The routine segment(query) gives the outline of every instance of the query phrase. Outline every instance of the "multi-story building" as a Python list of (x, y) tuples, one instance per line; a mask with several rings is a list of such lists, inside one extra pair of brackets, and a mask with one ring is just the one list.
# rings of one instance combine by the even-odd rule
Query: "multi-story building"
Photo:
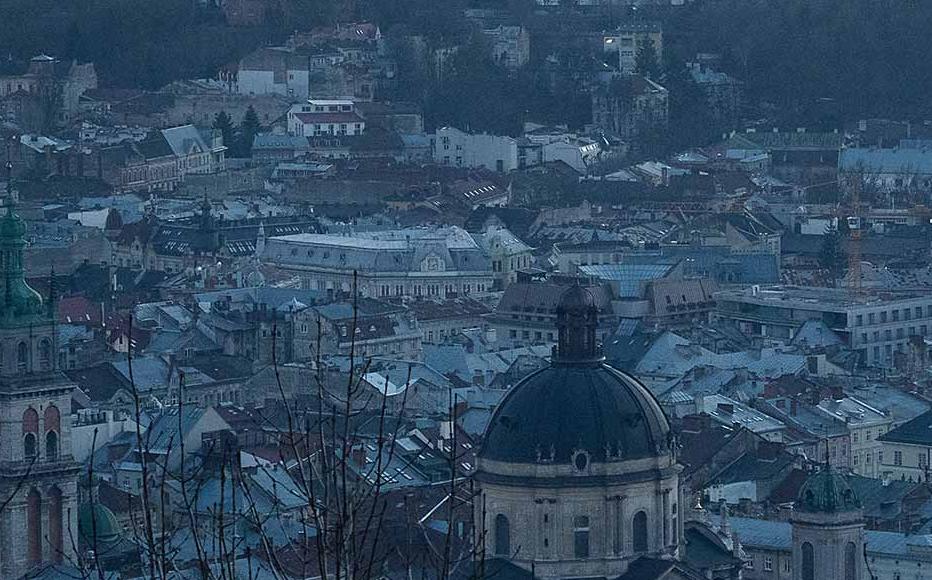
[(625, 140), (634, 140), (648, 132), (663, 130), (667, 127), (669, 117), (668, 92), (666, 88), (648, 78), (639, 76), (628, 76), (614, 79), (592, 91), (592, 119), (595, 126), (605, 131), (616, 135)]
[(885, 478), (898, 478), (913, 481), (928, 481), (932, 456), (932, 411), (929, 411), (885, 433), (879, 437), (881, 443), (880, 468), (880, 475)]
[[(517, 281), (506, 289), (494, 313), (488, 318), (489, 326), (495, 329), (496, 337), (500, 343), (521, 346), (540, 344), (554, 344), (558, 339), (556, 323), (557, 308), (561, 297), (569, 287), (581, 282), (579, 278), (564, 276), (554, 276), (548, 279), (535, 279), (527, 274), (519, 274)], [(596, 329), (596, 339), (602, 341), (616, 329), (619, 317), (613, 313), (611, 291), (607, 285), (585, 285), (593, 297), (598, 311), (598, 321)]]
[(239, 93), (248, 95), (277, 94), (288, 96), (296, 100), (308, 99), (309, 93), (309, 55), (299, 54), (286, 47), (264, 47), (246, 56), (240, 61), (237, 76), (237, 89)]
[(47, 302), (25, 282), (23, 263), (25, 224), (14, 212), (8, 190), (5, 213), (0, 220), (0, 251), (4, 257), (0, 282), (3, 297), (0, 306), (0, 415), (5, 435), (0, 442), (0, 494), (5, 500), (0, 516), (0, 577), (18, 578), (28, 571), (46, 564), (71, 562), (75, 556), (75, 543), (78, 519), (77, 488), (80, 466), (72, 459), (70, 427), (72, 384), (59, 370), (56, 354), (58, 339), (54, 292)]
[(403, 360), (416, 360), (420, 357), (421, 334), (415, 319), (403, 306), (370, 299), (347, 302), (338, 302), (306, 309), (296, 313), (294, 323), (293, 358), (297, 361), (314, 361), (323, 356), (354, 356), (361, 360), (379, 356), (397, 357)]
[(518, 150), (517, 141), (511, 137), (482, 134), (470, 134), (451, 127), (443, 127), (437, 129), (431, 140), (434, 162), (440, 165), (471, 168), (483, 168), (499, 172), (508, 172), (518, 168)]
[(483, 29), (482, 33), (489, 41), (493, 61), (502, 66), (509, 69), (517, 69), (528, 63), (530, 56), (530, 36), (527, 30), (522, 26), (514, 26), (500, 25), (494, 28)]
[(288, 130), (291, 135), (302, 136), (341, 135), (361, 135), (365, 129), (365, 121), (356, 110), (354, 102), (350, 99), (310, 99), (305, 103), (293, 105), (288, 114)]
[(27, 69), (21, 74), (0, 77), (0, 112), (10, 112), (14, 114), (21, 125), (30, 129), (43, 130), (70, 122), (80, 111), (79, 100), (86, 91), (97, 88), (97, 75), (93, 63), (79, 63), (75, 61), (62, 61), (44, 54), (33, 57), (29, 62)]
[(735, 123), (739, 118), (743, 94), (743, 86), (741, 82), (727, 74), (713, 70), (702, 63), (688, 63), (688, 70), (693, 80), (705, 94), (711, 115), (717, 122), (727, 125)]
[(656, 22), (631, 22), (619, 26), (614, 32), (603, 34), (603, 49), (605, 53), (618, 55), (618, 67), (621, 72), (628, 73), (634, 73), (636, 69), (638, 52), (652, 47), (655, 52), (657, 63), (661, 61), (663, 45), (663, 35), (661, 25)]
[(349, 235), (317, 234), (299, 234), (268, 238), (263, 255), (265, 262), (300, 277), (305, 288), (313, 289), (333, 298), (351, 296), (355, 287), (360, 296), (383, 298), (450, 298), (484, 293), (491, 290), (495, 279), (490, 258), (467, 232), (457, 227), (441, 227), (366, 232)]
[(736, 323), (741, 330), (751, 336), (783, 342), (791, 340), (799, 327), (808, 320), (820, 320), (840, 337), (849, 348), (859, 352), (861, 363), (871, 366), (893, 367), (897, 353), (906, 354), (910, 336), (928, 336), (932, 327), (932, 295), (909, 291), (877, 293), (854, 296), (844, 289), (808, 288), (790, 286), (754, 287), (743, 289), (727, 290), (716, 293), (716, 317)]
[(505, 227), (490, 224), (481, 234), (473, 234), (475, 238), (492, 260), (492, 268), (496, 278), (496, 288), (503, 289), (516, 280), (518, 272), (529, 268), (533, 263), (532, 248), (518, 238)]

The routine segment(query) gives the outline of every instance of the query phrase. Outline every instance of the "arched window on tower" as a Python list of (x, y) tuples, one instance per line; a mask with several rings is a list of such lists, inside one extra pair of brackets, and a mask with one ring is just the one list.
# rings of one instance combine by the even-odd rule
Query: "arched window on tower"
[(503, 514), (498, 514), (495, 519), (494, 535), (495, 545), (495, 554), (503, 556), (511, 556), (510, 533), (510, 524), (508, 518)]
[(801, 576), (802, 580), (814, 580), (814, 556), (812, 543), (804, 542), (801, 547), (802, 557), (802, 574)]
[(648, 536), (647, 515), (645, 511), (639, 511), (634, 515), (632, 523), (632, 528), (633, 548), (635, 552), (646, 552), (648, 549)]
[(38, 443), (37, 439), (38, 435), (39, 419), (37, 411), (32, 408), (27, 408), (23, 415), (23, 423), (22, 425), (24, 441), (24, 459), (30, 460), (37, 456), (38, 451), (37, 447)]
[(63, 558), (63, 511), (62, 492), (57, 486), (53, 486), (49, 491), (48, 512), (49, 541), (52, 560), (57, 563), (61, 562)]
[(44, 337), (39, 344), (39, 350), (40, 368), (45, 371), (51, 370), (52, 364), (52, 348), (51, 341)]
[(852, 542), (847, 542), (845, 549), (845, 580), (857, 580), (856, 569), (856, 562), (857, 554), (856, 545)]
[(17, 369), (21, 372), (27, 372), (29, 367), (29, 349), (27, 344), (25, 341), (21, 341), (17, 347)]
[(45, 438), (46, 446), (46, 460), (51, 461), (57, 460), (59, 455), (60, 427), (60, 412), (54, 404), (50, 404), (45, 410), (44, 415)]
[(32, 488), (27, 497), (27, 559), (30, 564), (39, 564), (42, 560), (42, 499), (37, 489)]

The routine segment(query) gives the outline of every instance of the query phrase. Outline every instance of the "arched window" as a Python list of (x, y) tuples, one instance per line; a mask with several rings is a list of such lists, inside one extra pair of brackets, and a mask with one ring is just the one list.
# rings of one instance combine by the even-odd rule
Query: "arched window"
[(24, 411), (22, 425), (24, 437), (24, 458), (28, 460), (34, 458), (38, 452), (37, 443), (37, 438), (39, 427), (39, 417), (37, 412), (34, 408), (29, 408)]
[(48, 521), (49, 533), (48, 539), (50, 546), (52, 560), (57, 563), (61, 562), (63, 558), (63, 516), (62, 493), (58, 486), (53, 486), (49, 491)]
[(42, 500), (38, 490), (32, 488), (27, 497), (27, 557), (30, 564), (37, 564), (41, 562), (42, 558)]
[(856, 560), (857, 556), (856, 549), (856, 545), (852, 542), (847, 542), (845, 549), (845, 580), (857, 580), (856, 569)]
[(495, 541), (495, 555), (511, 556), (510, 535), (510, 524), (508, 518), (503, 514), (498, 514), (495, 519), (494, 539)]
[(59, 444), (57, 432), (53, 431), (46, 432), (46, 446), (45, 453), (47, 461), (55, 461), (58, 459), (59, 451)]
[(60, 432), (60, 412), (54, 404), (50, 404), (44, 411), (44, 427), (46, 432), (53, 431)]
[(802, 574), (801, 576), (802, 580), (814, 580), (814, 559), (813, 546), (808, 542), (804, 542), (801, 549), (802, 555)]
[(26, 372), (28, 369), (29, 349), (27, 343), (24, 341), (18, 343), (17, 350), (17, 367), (20, 372)]
[(589, 520), (588, 516), (576, 516), (574, 519), (574, 557), (580, 559), (589, 557), (590, 550), (589, 541)]
[(633, 548), (635, 552), (646, 552), (648, 549), (648, 536), (647, 515), (645, 511), (639, 511), (634, 516), (632, 524), (632, 528)]
[(24, 457), (26, 460), (30, 460), (36, 457), (37, 453), (37, 446), (36, 435), (33, 433), (27, 433), (24, 437)]
[(50, 370), (52, 365), (52, 350), (51, 341), (47, 339), (42, 339), (39, 344), (39, 348), (40, 368), (43, 370)]

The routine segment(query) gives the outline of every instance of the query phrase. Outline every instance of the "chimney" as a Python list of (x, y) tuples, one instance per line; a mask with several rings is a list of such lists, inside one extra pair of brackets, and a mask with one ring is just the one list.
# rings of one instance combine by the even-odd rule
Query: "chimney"
[(797, 415), (798, 409), (798, 403), (796, 399), (791, 399), (790, 410), (790, 415), (795, 417)]
[(351, 452), (351, 461), (359, 467), (364, 467), (366, 464), (366, 453), (365, 448), (363, 444), (357, 444), (352, 447)]

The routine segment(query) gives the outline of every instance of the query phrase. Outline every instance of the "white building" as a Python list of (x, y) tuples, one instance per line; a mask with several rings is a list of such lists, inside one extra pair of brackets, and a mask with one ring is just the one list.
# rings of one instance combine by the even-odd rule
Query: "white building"
[(288, 130), (291, 135), (302, 136), (343, 135), (353, 136), (362, 134), (365, 129), (365, 121), (356, 110), (355, 103), (349, 99), (309, 99), (306, 103), (293, 105), (287, 115)]
[(367, 232), (350, 235), (300, 234), (268, 238), (264, 254), (265, 261), (300, 277), (305, 288), (315, 289), (334, 297), (347, 297), (352, 295), (354, 280), (360, 296), (387, 298), (404, 297), (440, 299), (484, 293), (492, 289), (494, 278), (490, 258), (467, 232), (457, 227), (443, 227)]
[(295, 54), (291, 49), (284, 47), (265, 47), (259, 49), (240, 60), (236, 86), (238, 93), (246, 95), (262, 95), (277, 94), (303, 101), (309, 97), (309, 60), (307, 56)]
[(431, 144), (434, 162), (441, 165), (471, 168), (483, 168), (500, 172), (509, 172), (518, 168), (518, 152), (517, 141), (511, 137), (482, 134), (470, 134), (451, 127), (444, 127), (436, 130), (435, 134), (431, 136)]
[(225, 168), (225, 153), (227, 149), (219, 132), (210, 131), (210, 135), (205, 136), (193, 125), (189, 124), (161, 130), (162, 134), (177, 159), (178, 168), (181, 175), (192, 174), (205, 174), (222, 172)]
[(900, 478), (912, 481), (922, 481), (927, 480), (932, 456), (932, 411), (929, 411), (885, 433), (879, 437), (882, 446), (878, 461), (880, 465), (880, 475), (886, 478)]

